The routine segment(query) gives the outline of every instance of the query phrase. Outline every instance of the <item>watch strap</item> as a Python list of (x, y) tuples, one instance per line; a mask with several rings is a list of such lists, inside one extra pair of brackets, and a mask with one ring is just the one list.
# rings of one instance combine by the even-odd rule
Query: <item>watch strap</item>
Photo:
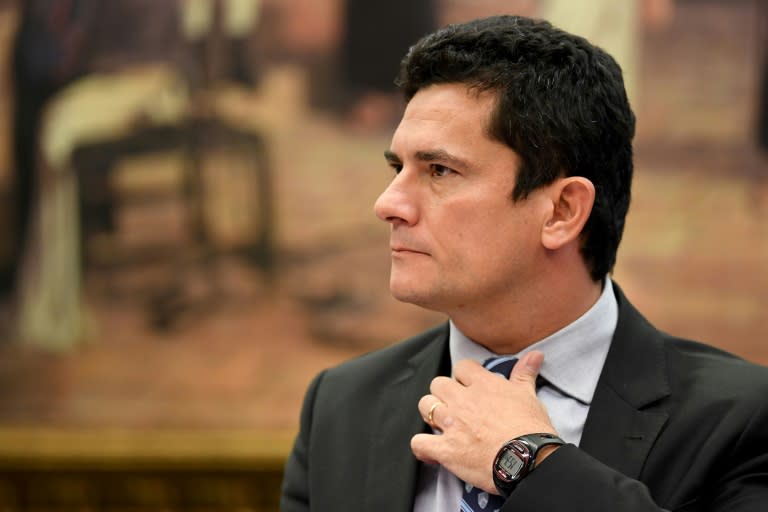
[[(533, 433), (517, 437), (504, 444), (497, 454), (492, 469), (494, 483), (501, 496), (508, 497), (522, 479), (530, 473), (536, 466), (536, 457), (541, 448), (552, 445), (562, 445), (566, 442), (556, 435), (549, 433)], [(502, 478), (498, 471), (500, 459), (508, 452), (512, 451), (523, 463), (522, 469), (511, 479)], [(522, 446), (526, 453), (522, 458), (519, 454)]]

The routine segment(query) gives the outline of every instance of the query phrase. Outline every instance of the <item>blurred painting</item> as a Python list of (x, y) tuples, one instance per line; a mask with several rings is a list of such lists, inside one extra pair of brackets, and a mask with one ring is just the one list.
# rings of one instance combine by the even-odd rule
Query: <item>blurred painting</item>
[(22, 431), (172, 431), (245, 432), (289, 440), (296, 427), (304, 392), (311, 379), (325, 367), (390, 344), (446, 319), (440, 315), (397, 302), (389, 296), (388, 226), (374, 216), (371, 206), (393, 176), (383, 156), (404, 107), (394, 82), (400, 58), (416, 39), (444, 24), (489, 14), (511, 13), (545, 17), (614, 50), (623, 65), (637, 119), (635, 191), (616, 272), (626, 293), (663, 329), (723, 347), (756, 362), (767, 363), (765, 308), (768, 298), (768, 149), (759, 143), (758, 126), (765, 126), (766, 9), (758, 1), (678, 1), (578, 2), (578, 12), (555, 0), (314, 1), (310, 0), (5, 0), (0, 8), (0, 287), (0, 438)]

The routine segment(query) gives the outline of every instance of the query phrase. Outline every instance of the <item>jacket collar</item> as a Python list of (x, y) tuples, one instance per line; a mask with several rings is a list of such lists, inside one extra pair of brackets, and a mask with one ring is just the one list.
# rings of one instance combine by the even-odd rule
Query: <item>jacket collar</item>
[(652, 446), (668, 418), (668, 413), (655, 410), (650, 406), (670, 395), (667, 365), (661, 335), (628, 301), (619, 287), (614, 284), (619, 310), (619, 316), (617, 326), (585, 425), (580, 447), (599, 460), (632, 478), (637, 478)]
[(407, 364), (389, 381), (382, 383), (382, 391), (374, 418), (375, 432), (371, 440), (365, 494), (366, 505), (363, 510), (387, 512), (396, 511), (410, 512), (413, 506), (420, 463), (411, 452), (410, 441), (413, 435), (426, 431), (426, 426), (416, 407), (419, 399), (429, 392), (431, 380), (445, 370), (442, 366), (448, 352), (447, 345), (448, 333), (447, 324), (435, 332), (432, 338), (422, 349), (409, 359)]

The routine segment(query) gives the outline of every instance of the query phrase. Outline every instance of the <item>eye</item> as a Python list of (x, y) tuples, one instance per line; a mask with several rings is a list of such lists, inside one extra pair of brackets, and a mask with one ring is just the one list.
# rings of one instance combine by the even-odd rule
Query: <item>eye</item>
[(399, 174), (402, 170), (403, 167), (402, 164), (393, 162), (390, 162), (389, 165), (395, 172), (395, 174)]
[(431, 164), (430, 169), (431, 167), (431, 174), (436, 177), (444, 177), (456, 172), (451, 169), (442, 165), (438, 164)]

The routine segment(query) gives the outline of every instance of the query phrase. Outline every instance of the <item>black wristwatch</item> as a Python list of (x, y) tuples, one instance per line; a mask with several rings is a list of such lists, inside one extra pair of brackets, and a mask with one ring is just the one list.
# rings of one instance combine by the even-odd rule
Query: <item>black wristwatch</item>
[(555, 434), (541, 433), (520, 436), (509, 441), (500, 449), (495, 458), (492, 470), (494, 483), (500, 495), (506, 498), (512, 493), (521, 480), (535, 468), (537, 452), (543, 447), (550, 445), (562, 445), (566, 443)]

